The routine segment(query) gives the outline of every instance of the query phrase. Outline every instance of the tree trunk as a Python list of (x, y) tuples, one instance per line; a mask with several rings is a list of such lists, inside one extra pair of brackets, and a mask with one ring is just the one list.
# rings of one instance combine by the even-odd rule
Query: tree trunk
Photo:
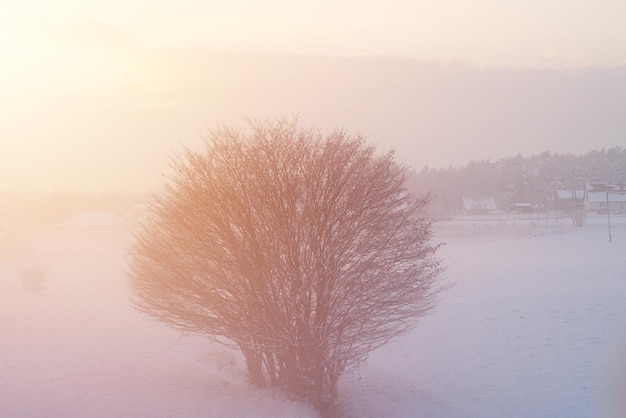
[(239, 344), (241, 350), (244, 356), (246, 363), (250, 379), (253, 384), (260, 387), (266, 386), (266, 382), (263, 374), (262, 353), (257, 349), (243, 344)]

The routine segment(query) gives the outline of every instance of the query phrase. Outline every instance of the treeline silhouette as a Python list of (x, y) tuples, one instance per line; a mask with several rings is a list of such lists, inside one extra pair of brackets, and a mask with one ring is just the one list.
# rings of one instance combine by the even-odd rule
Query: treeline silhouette
[(493, 197), (501, 210), (508, 211), (516, 203), (530, 203), (541, 208), (551, 207), (555, 189), (582, 190), (588, 182), (609, 182), (618, 184), (626, 182), (626, 150), (619, 146), (607, 149), (593, 150), (583, 155), (565, 154), (553, 154), (548, 151), (528, 157), (518, 155), (493, 161), (486, 160), (472, 161), (458, 168), (452, 167), (437, 169), (425, 167), (420, 171), (413, 171), (408, 186), (419, 193), (431, 192), (433, 196), (431, 208), (435, 216), (444, 216), (460, 212), (462, 197), (476, 198)]
[[(492, 161), (488, 160), (472, 161), (462, 166), (436, 169), (425, 166), (421, 171), (413, 170), (408, 182), (409, 188), (420, 194), (431, 192), (433, 196), (431, 207), (434, 216), (446, 216), (458, 213), (461, 209), (462, 197), (494, 197), (500, 210), (509, 211), (515, 203), (530, 203), (541, 208), (551, 207), (555, 190), (582, 190), (586, 183), (597, 182), (626, 183), (626, 149), (618, 146), (606, 149), (594, 150), (582, 155), (566, 154), (553, 154), (548, 151), (528, 157), (519, 155)], [(80, 211), (95, 210), (109, 211), (123, 217), (135, 203), (149, 200), (150, 194), (120, 192), (100, 193), (88, 193), (65, 191), (40, 193), (12, 191), (0, 192), (0, 218), (4, 218), (12, 226), (19, 229), (46, 228)]]

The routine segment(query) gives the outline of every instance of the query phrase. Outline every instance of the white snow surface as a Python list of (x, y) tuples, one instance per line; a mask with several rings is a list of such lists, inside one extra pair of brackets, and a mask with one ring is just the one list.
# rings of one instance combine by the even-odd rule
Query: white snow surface
[[(448, 243), (439, 251), (447, 268), (442, 282), (452, 286), (442, 294), (436, 312), (420, 320), (414, 330), (372, 353), (365, 365), (341, 379), (338, 410), (343, 417), (509, 418), (519, 417), (618, 418), (626, 415), (626, 218), (613, 218), (612, 242), (608, 242), (607, 227), (603, 217), (593, 217), (581, 228), (575, 228), (562, 219), (559, 225), (547, 221), (507, 222), (453, 222), (437, 224), (435, 241)], [(118, 237), (88, 236), (79, 244), (42, 234), (25, 238), (29, 245), (25, 250), (0, 257), (0, 417), (318, 417), (317, 412), (306, 403), (291, 399), (279, 390), (259, 389), (249, 384), (242, 355), (200, 336), (182, 336), (132, 309), (125, 277), (125, 242)], [(45, 265), (47, 290), (39, 294), (23, 291), (18, 279), (20, 269)]]

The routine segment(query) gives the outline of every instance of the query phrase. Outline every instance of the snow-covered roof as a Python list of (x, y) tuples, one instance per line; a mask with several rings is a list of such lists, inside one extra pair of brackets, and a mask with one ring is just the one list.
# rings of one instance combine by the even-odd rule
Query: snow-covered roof
[[(606, 202), (607, 198), (606, 192), (602, 191), (600, 192), (588, 192), (587, 197), (588, 201), (592, 203), (597, 203)], [(626, 193), (620, 193), (608, 192), (608, 198), (609, 202), (626, 202)]]
[(586, 183), (586, 192), (603, 192), (607, 190), (611, 191), (622, 192), (626, 192), (626, 190), (623, 184), (616, 184), (605, 182), (598, 182), (594, 183)]
[(80, 212), (66, 219), (55, 225), (55, 228), (118, 228), (127, 226), (126, 220), (110, 212), (102, 211), (87, 211), (83, 212)]
[[(574, 195), (573, 190), (561, 189), (560, 189), (556, 191), (558, 199), (572, 199), (573, 193)], [(584, 195), (584, 190), (575, 190), (575, 198), (578, 199), (583, 199)]]
[(494, 197), (487, 197), (485, 198), (462, 198), (463, 206), (464, 210), (498, 210)]

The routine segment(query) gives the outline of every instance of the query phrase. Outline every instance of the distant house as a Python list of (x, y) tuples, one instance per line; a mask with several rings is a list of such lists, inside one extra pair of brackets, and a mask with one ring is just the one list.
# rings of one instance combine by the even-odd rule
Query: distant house
[(491, 212), (499, 210), (493, 197), (476, 198), (464, 197), (462, 200), (462, 211), (467, 214), (485, 214)]
[(585, 190), (569, 189), (560, 189), (555, 191), (555, 200), (559, 208), (571, 208), (576, 206), (582, 204), (584, 197)]
[(555, 210), (562, 215), (571, 215), (575, 211), (583, 209), (583, 205), (585, 190), (579, 189), (559, 189), (555, 191), (554, 198)]
[(539, 208), (539, 206), (535, 204), (524, 202), (517, 202), (519, 203), (514, 203), (512, 209), (513, 212), (523, 214), (534, 213), (538, 212)]
[(626, 189), (623, 185), (619, 185), (608, 183), (589, 183), (586, 187), (584, 197), (584, 208), (588, 211), (602, 212), (606, 213), (607, 209), (613, 212), (626, 212)]

